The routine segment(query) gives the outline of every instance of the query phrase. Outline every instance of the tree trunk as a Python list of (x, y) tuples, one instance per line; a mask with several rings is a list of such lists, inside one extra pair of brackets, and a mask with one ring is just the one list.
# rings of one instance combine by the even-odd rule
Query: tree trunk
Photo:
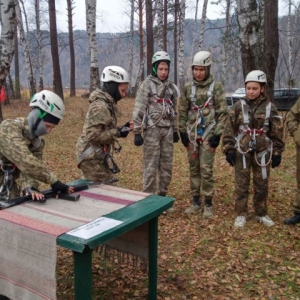
[(199, 0), (196, 0), (195, 15), (193, 27), (192, 42), (190, 55), (190, 59), (189, 68), (190, 66), (188, 73), (188, 81), (190, 81), (191, 70), (192, 62), (194, 54), (194, 50), (196, 38), (197, 19), (198, 7)]
[[(141, 82), (142, 81), (145, 79), (145, 74), (144, 69), (145, 61), (144, 54), (145, 56), (144, 49), (144, 40), (143, 21), (143, 4), (142, 0), (139, 0), (139, 39), (140, 57), (140, 72), (139, 70), (140, 78), (139, 76)], [(137, 90), (137, 85), (136, 83), (135, 90)]]
[(86, 5), (86, 22), (88, 41), (89, 50), (90, 58), (90, 92), (100, 87), (100, 79), (99, 75), (98, 56), (97, 46), (96, 31), (96, 0), (87, 0), (85, 1)]
[(225, 31), (224, 36), (225, 36), (223, 44), (222, 70), (221, 81), (224, 87), (225, 85), (226, 78), (227, 73), (226, 70), (228, 65), (229, 57), (229, 40), (230, 20), (230, 16), (231, 0), (226, 0), (226, 16), (225, 18), (226, 22), (225, 27)]
[(178, 35), (178, 16), (179, 4), (179, 0), (175, 0), (174, 9), (174, 31), (173, 35), (174, 45), (174, 82), (177, 86), (178, 82), (177, 75), (177, 65), (178, 51), (177, 53), (178, 45), (177, 39)]
[[(261, 58), (259, 38), (260, 30), (260, 24), (258, 16), (256, 0), (237, 0), (237, 13), (239, 29), (239, 35), (242, 64), (244, 78), (250, 71), (261, 68), (260, 63)], [(271, 0), (276, 1), (278, 0)]]
[(264, 56), (265, 66), (264, 70), (267, 76), (268, 88), (268, 94), (273, 101), (274, 93), (274, 84), (276, 68), (278, 59), (279, 51), (279, 43), (278, 20), (278, 0), (265, 0), (265, 9), (264, 20), (264, 50), (265, 58)]
[(58, 45), (57, 32), (56, 17), (55, 0), (48, 0), (49, 10), (50, 33), (51, 50), (53, 69), (53, 78), (54, 92), (63, 99), (64, 99), (62, 82), (60, 68), (59, 58)]
[(73, 16), (72, 12), (74, 8), (74, 0), (67, 0), (68, 21), (68, 23), (69, 41), (70, 55), (70, 97), (75, 96), (76, 96), (76, 92), (75, 79), (76, 75), (75, 68), (75, 53), (74, 46), (73, 27), (73, 21), (72, 16)]
[(14, 57), (15, 75), (15, 84), (14, 88), (15, 92), (15, 97), (16, 99), (20, 99), (21, 98), (20, 81), (19, 61), (19, 59), (18, 34), (17, 20), (15, 17), (14, 28), (14, 55), (15, 53)]
[(164, 15), (164, 19), (163, 36), (163, 47), (164, 51), (168, 52), (167, 51), (167, 40), (168, 24), (168, 18), (167, 20), (168, 12), (168, 1), (166, 0), (164, 0), (164, 9), (163, 7)]
[[(2, 4), (0, 7), (1, 32), (1, 37), (0, 60), (0, 90), (5, 82), (6, 77), (9, 72), (14, 53), (14, 33), (15, 11), (15, 7), (14, 0), (7, 0), (2, 2)], [(0, 123), (2, 122), (3, 118), (2, 108), (0, 102)]]
[(180, 5), (180, 21), (179, 40), (179, 84), (180, 90), (182, 90), (184, 86), (185, 82), (185, 78), (184, 57), (184, 35), (185, 15), (185, 8), (186, 10), (185, 0), (181, 0)]
[(23, 49), (25, 64), (25, 68), (27, 73), (27, 77), (31, 96), (35, 94), (36, 92), (35, 80), (33, 72), (32, 60), (31, 55), (29, 50), (28, 41), (27, 41), (24, 29), (23, 22), (22, 13), (18, 1), (15, 1), (16, 5), (15, 10), (16, 8), (16, 13), (20, 35), (21, 44)]
[(207, 12), (207, 6), (208, 0), (204, 0), (203, 2), (202, 15), (200, 27), (200, 33), (199, 38), (198, 51), (201, 51), (202, 49), (203, 44), (203, 40), (205, 29), (205, 23), (207, 16), (206, 18)]
[(152, 12), (153, 14), (152, 7), (152, 0), (145, 0), (146, 2), (146, 29), (147, 49), (147, 74), (151, 74), (152, 64), (152, 59), (154, 52), (154, 48), (153, 29), (153, 17)]
[[(131, 13), (130, 14), (130, 30), (129, 49), (129, 69), (128, 71), (130, 83), (132, 80), (133, 60), (134, 50), (134, 11), (134, 0), (130, 0)], [(132, 96), (133, 92), (131, 88), (130, 91), (131, 91), (129, 96), (133, 97)]]
[(35, 13), (36, 29), (36, 33), (38, 56), (38, 63), (39, 77), (39, 81), (38, 85), (39, 87), (39, 91), (43, 90), (44, 89), (43, 78), (43, 65), (42, 48), (41, 37), (40, 18), (40, 0), (35, 0)]
[(163, 0), (158, 0), (157, 3), (157, 38), (157, 48), (160, 52), (160, 50), (164, 50), (163, 47), (163, 37), (164, 31), (163, 14)]

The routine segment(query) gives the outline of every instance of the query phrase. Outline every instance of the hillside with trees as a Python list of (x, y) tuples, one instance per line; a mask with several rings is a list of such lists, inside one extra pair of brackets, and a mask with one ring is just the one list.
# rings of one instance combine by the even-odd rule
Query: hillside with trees
[[(129, 32), (123, 33), (97, 33), (99, 71), (107, 65), (119, 65), (128, 68), (129, 60)], [(221, 60), (223, 38), (220, 28), (224, 28), (225, 24), (225, 19), (220, 19), (216, 20), (206, 20), (203, 47), (202, 48), (212, 52), (214, 64), (212, 66), (212, 71), (217, 80), (221, 80), (221, 73), (222, 69)], [(74, 31), (75, 58), (77, 72), (76, 73), (76, 88), (89, 88), (89, 74), (90, 66), (86, 31), (80, 30)], [(280, 33), (280, 51), (275, 83), (276, 87), (283, 87), (287, 86), (287, 62), (288, 52), (286, 32), (287, 30), (287, 18), (283, 17), (279, 19)], [(243, 85), (243, 75), (239, 48), (237, 40), (236, 43), (231, 45), (233, 54), (230, 58), (228, 73), (226, 77), (225, 86), (227, 92), (232, 92), (237, 88)], [(68, 33), (59, 33), (59, 52), (63, 86), (69, 87), (70, 70), (69, 39)], [(42, 32), (43, 40), (44, 83), (47, 88), (53, 86), (53, 75), (51, 58), (50, 39), (50, 34), (47, 30)], [(184, 46), (186, 77), (188, 77), (189, 69), (189, 63), (192, 41), (192, 35), (194, 28), (193, 20), (187, 19), (185, 23)], [(134, 87), (136, 81), (140, 63), (138, 46), (139, 47), (138, 35), (134, 39), (134, 53), (132, 79), (131, 83)], [(28, 87), (25, 65), (21, 63), (20, 68), (20, 79), (22, 87)], [(174, 57), (174, 52), (172, 30), (168, 34), (169, 51), (172, 58)], [(294, 85), (299, 87), (299, 61), (296, 61), (294, 65), (296, 79)], [(37, 54), (37, 46), (34, 39), (34, 35), (31, 31), (32, 54)], [(24, 55), (21, 47), (19, 55), (19, 62), (24, 61)], [(296, 36), (295, 41), (297, 45), (296, 52), (300, 45), (299, 36)], [(198, 21), (196, 35), (200, 35), (200, 21)], [(34, 62), (34, 69), (36, 77), (38, 76), (38, 67)], [(14, 77), (14, 62), (11, 69), (11, 76)], [(171, 80), (175, 77), (171, 66)], [(237, 39), (233, 35), (232, 40)]]

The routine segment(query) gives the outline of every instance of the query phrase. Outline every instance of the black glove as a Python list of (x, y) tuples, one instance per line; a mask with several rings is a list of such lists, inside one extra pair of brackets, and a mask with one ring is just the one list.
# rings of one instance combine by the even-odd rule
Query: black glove
[[(118, 127), (118, 137), (125, 138), (126, 138), (130, 131), (130, 126), (129, 128), (130, 125), (128, 121), (124, 126)], [(129, 126), (125, 126), (128, 124)]]
[(209, 141), (209, 144), (211, 148), (217, 148), (219, 144), (220, 140), (220, 135), (212, 135), (214, 136), (210, 137), (208, 141)]
[(281, 155), (274, 155), (273, 154), (272, 159), (271, 167), (274, 168), (280, 165), (281, 161)]
[(134, 142), (135, 146), (139, 146), (143, 145), (144, 141), (142, 136), (140, 135), (142, 134), (135, 134)]
[(177, 132), (173, 132), (173, 143), (178, 143), (179, 140), (179, 136)]
[(188, 147), (189, 145), (189, 141), (190, 143), (188, 135), (186, 132), (180, 132), (181, 141), (184, 146), (184, 147)]
[(60, 181), (58, 179), (58, 181), (51, 185), (52, 190), (54, 195), (55, 196), (61, 193), (61, 192), (65, 193), (69, 192), (68, 191), (69, 186), (65, 184), (64, 184)]
[(231, 152), (227, 152), (226, 155), (226, 159), (228, 163), (232, 166), (236, 165), (235, 164), (236, 158), (236, 152), (234, 151), (229, 151)]

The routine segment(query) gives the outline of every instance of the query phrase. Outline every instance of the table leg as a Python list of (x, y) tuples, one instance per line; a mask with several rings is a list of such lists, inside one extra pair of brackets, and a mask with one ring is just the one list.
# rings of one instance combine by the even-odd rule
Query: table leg
[(80, 253), (73, 251), (74, 261), (75, 284), (75, 300), (92, 300), (92, 250), (89, 250), (82, 253)]
[(156, 300), (157, 298), (157, 261), (158, 239), (158, 217), (155, 217), (149, 221), (149, 263), (148, 284), (148, 299), (151, 300)]

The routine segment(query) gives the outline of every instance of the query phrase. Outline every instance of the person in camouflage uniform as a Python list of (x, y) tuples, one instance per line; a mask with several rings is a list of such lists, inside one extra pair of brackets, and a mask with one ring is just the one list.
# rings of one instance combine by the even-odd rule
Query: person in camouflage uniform
[(223, 145), (222, 149), (226, 156), (226, 161), (235, 168), (235, 206), (236, 218), (234, 223), (234, 227), (241, 228), (245, 226), (248, 209), (249, 185), (250, 185), (251, 169), (253, 173), (253, 187), (254, 191), (253, 200), (253, 204), (257, 220), (267, 226), (272, 226), (275, 224), (268, 215), (267, 203), (268, 191), (268, 179), (270, 171), (270, 163), (273, 169), (281, 164), (281, 155), (284, 150), (284, 142), (282, 141), (283, 131), (282, 119), (279, 115), (276, 106), (269, 101), (266, 91), (266, 83), (267, 81), (265, 73), (259, 70), (254, 70), (247, 75), (245, 80), (246, 96), (232, 106), (223, 134)]
[(292, 136), (294, 140), (296, 149), (296, 171), (297, 191), (294, 200), (292, 204), (292, 208), (294, 212), (294, 216), (284, 220), (284, 224), (290, 225), (294, 225), (300, 222), (300, 125), (299, 127), (300, 121), (300, 97), (290, 110), (287, 116), (287, 126), (290, 136)]
[(222, 84), (214, 81), (214, 76), (210, 73), (211, 63), (211, 53), (206, 51), (199, 51), (194, 57), (192, 67), (193, 81), (185, 85), (180, 99), (179, 108), (179, 129), (182, 143), (188, 149), (188, 155), (190, 174), (190, 188), (193, 199), (192, 206), (185, 210), (185, 214), (192, 214), (201, 211), (201, 193), (205, 199), (205, 204), (203, 214), (203, 218), (209, 218), (213, 215), (212, 202), (214, 194), (214, 188), (213, 169), (215, 154), (215, 149), (218, 147), (227, 115), (227, 108), (226, 95)]
[(146, 192), (166, 196), (172, 176), (173, 148), (173, 143), (177, 143), (179, 140), (177, 125), (177, 98), (179, 95), (179, 90), (172, 82), (168, 81), (170, 62), (170, 58), (168, 53), (164, 51), (158, 51), (153, 55), (152, 62), (152, 72), (141, 84), (138, 90), (133, 113), (134, 133), (135, 134), (134, 143), (137, 147), (143, 145), (143, 191)]
[[(42, 157), (45, 143), (41, 136), (50, 133), (52, 129), (56, 127), (65, 114), (65, 107), (61, 98), (51, 91), (43, 90), (33, 96), (29, 106), (33, 108), (27, 118), (6, 119), (0, 125), (0, 199), (8, 200), (20, 196), (21, 189), (24, 187), (24, 194), (32, 194), (32, 199), (37, 200), (41, 200), (45, 197), (38, 191), (39, 183), (42, 182), (51, 185), (55, 196), (60, 192), (73, 192), (73, 188), (60, 182), (55, 174), (48, 169), (42, 161)], [(4, 171), (10, 172), (11, 176), (10, 181), (11, 186), (9, 190), (6, 190), (4, 182), (5, 175)]]
[(116, 106), (117, 102), (126, 96), (129, 84), (129, 77), (127, 72), (122, 68), (118, 66), (108, 66), (104, 68), (101, 76), (101, 80), (103, 84), (102, 91), (98, 88), (91, 93), (89, 99), (90, 105), (85, 120), (82, 133), (78, 140), (76, 145), (77, 163), (82, 172), (82, 178), (88, 180), (93, 181), (108, 182), (113, 180), (113, 174), (118, 173), (119, 169), (113, 162), (111, 152), (118, 151), (118, 147), (117, 137), (126, 138), (133, 126), (132, 122), (128, 122), (123, 126), (117, 128)]

